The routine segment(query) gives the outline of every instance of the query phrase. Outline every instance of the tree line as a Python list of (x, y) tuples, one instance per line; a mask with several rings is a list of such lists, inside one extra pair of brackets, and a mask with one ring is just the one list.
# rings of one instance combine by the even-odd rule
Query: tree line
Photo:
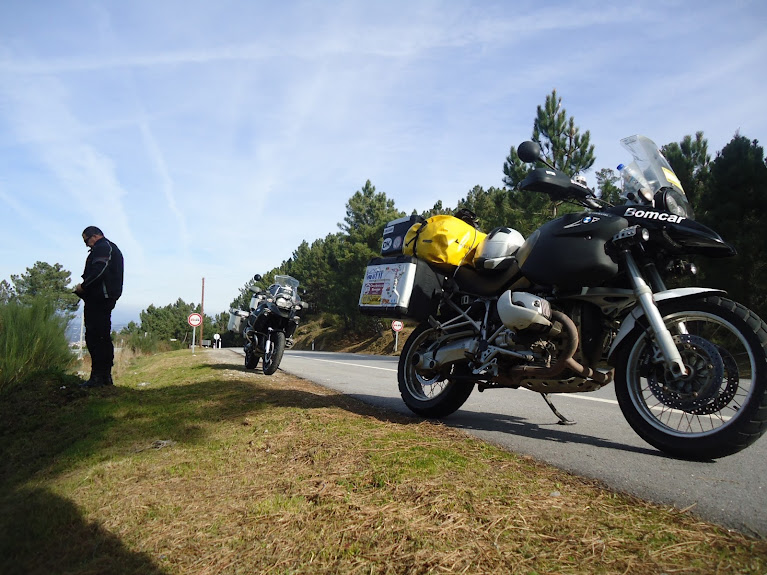
[[(742, 303), (763, 317), (767, 317), (767, 234), (760, 223), (761, 216), (767, 212), (767, 167), (762, 146), (738, 133), (712, 160), (702, 131), (693, 136), (687, 135), (681, 141), (663, 145), (661, 150), (678, 176), (700, 222), (712, 228), (737, 249), (738, 257), (696, 261), (700, 278), (696, 283), (726, 290), (732, 298)], [(268, 279), (277, 274), (288, 274), (297, 278), (307, 290), (313, 311), (337, 315), (349, 330), (365, 329), (372, 321), (359, 314), (357, 307), (364, 269), (370, 259), (379, 255), (383, 229), (389, 221), (407, 215), (368, 180), (347, 202), (345, 220), (339, 224), (340, 231), (310, 243), (303, 241), (288, 260), (264, 275)], [(579, 206), (551, 201), (547, 195), (517, 190), (517, 186), (530, 170), (530, 165), (522, 163), (512, 145), (503, 166), (503, 188), (475, 186), (453, 208), (438, 202), (430, 209), (410, 212), (425, 217), (468, 209), (478, 215), (481, 231), (488, 232), (498, 226), (512, 227), (527, 236), (547, 221), (566, 212), (582, 210)], [(582, 133), (562, 106), (561, 99), (554, 90), (537, 110), (531, 138), (541, 144), (544, 155), (556, 168), (577, 177), (593, 166), (595, 157), (588, 130)], [(596, 174), (598, 196), (612, 203), (620, 201), (619, 174), (611, 168), (601, 168)], [(247, 283), (231, 306), (247, 309), (249, 294)]]
[[(767, 317), (767, 236), (759, 221), (767, 210), (767, 168), (763, 149), (756, 140), (750, 140), (736, 132), (731, 141), (711, 159), (703, 131), (662, 146), (662, 151), (679, 178), (700, 222), (711, 227), (739, 251), (736, 258), (695, 261), (701, 273), (698, 284), (727, 290), (732, 298), (742, 303), (763, 317)], [(363, 274), (368, 261), (379, 255), (383, 229), (389, 221), (408, 215), (368, 180), (346, 203), (346, 214), (337, 232), (311, 242), (302, 241), (287, 261), (263, 274), (263, 283), (268, 284), (277, 274), (288, 274), (299, 280), (311, 305), (308, 315), (325, 314), (335, 319), (350, 331), (366, 331), (374, 322), (359, 314), (357, 307)], [(579, 206), (551, 201), (547, 195), (519, 190), (518, 185), (532, 167), (520, 160), (513, 145), (502, 166), (502, 187), (475, 186), (453, 206), (444, 206), (440, 200), (427, 210), (408, 212), (426, 217), (467, 209), (477, 214), (481, 231), (488, 232), (498, 226), (512, 227), (526, 236), (545, 222), (566, 212), (582, 210)], [(562, 105), (562, 101), (555, 89), (537, 109), (530, 138), (540, 143), (546, 159), (558, 169), (577, 178), (594, 166), (595, 157), (589, 131), (582, 132)], [(122, 330), (125, 334), (150, 333), (159, 338), (183, 341), (189, 337), (190, 329), (186, 322), (189, 313), (200, 312), (200, 306), (180, 300), (164, 307), (150, 306), (141, 312), (140, 325), (132, 322)], [(38, 275), (55, 277), (55, 292), (68, 282), (68, 271), (38, 261), (25, 275), (12, 276), (13, 286), (3, 280), (0, 284), (0, 302), (23, 297), (44, 289)], [(619, 175), (611, 168), (601, 168), (596, 173), (596, 193), (611, 204), (619, 201)], [(212, 317), (205, 315), (204, 333), (224, 333), (225, 346), (234, 337), (226, 332), (229, 314), (225, 312)], [(249, 282), (239, 289), (229, 307), (247, 310), (251, 295)], [(64, 290), (59, 295), (61, 309), (76, 309)]]

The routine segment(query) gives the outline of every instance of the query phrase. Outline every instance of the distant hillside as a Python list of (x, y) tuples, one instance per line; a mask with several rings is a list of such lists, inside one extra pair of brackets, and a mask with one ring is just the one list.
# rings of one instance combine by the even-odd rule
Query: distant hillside
[(371, 331), (370, 335), (350, 335), (343, 328), (334, 326), (323, 326), (322, 320), (314, 320), (301, 324), (298, 328), (294, 338), (296, 343), (292, 349), (307, 350), (345, 352), (378, 355), (399, 355), (407, 337), (411, 333), (415, 326), (406, 324), (403, 330), (399, 333), (397, 340), (397, 352), (394, 351), (395, 338), (394, 333), (390, 328), (391, 320), (381, 319), (384, 326), (381, 336)]

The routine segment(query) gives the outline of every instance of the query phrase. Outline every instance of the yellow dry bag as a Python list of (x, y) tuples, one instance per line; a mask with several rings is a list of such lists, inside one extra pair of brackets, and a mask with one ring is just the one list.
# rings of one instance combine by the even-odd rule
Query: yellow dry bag
[(404, 255), (413, 255), (428, 262), (449, 270), (462, 265), (473, 265), (473, 260), (475, 249), (486, 235), (464, 221), (451, 215), (437, 215), (429, 218), (423, 224), (417, 223), (410, 227), (406, 234), (403, 249)]

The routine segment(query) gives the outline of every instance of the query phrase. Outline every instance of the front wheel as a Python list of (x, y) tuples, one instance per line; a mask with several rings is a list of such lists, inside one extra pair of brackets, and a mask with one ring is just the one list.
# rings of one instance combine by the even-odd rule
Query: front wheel
[(473, 390), (473, 383), (466, 381), (458, 381), (456, 376), (463, 372), (467, 374), (467, 367), (456, 364), (430, 372), (417, 370), (414, 361), (417, 354), (424, 352), (437, 342), (437, 332), (427, 323), (423, 323), (414, 330), (407, 340), (401, 353), (398, 365), (398, 380), (400, 393), (407, 407), (416, 414), (428, 418), (439, 418), (452, 414), (464, 404)]
[(619, 351), (616, 363), (616, 394), (621, 410), (634, 431), (654, 447), (677, 457), (694, 460), (710, 460), (733, 454), (749, 446), (767, 431), (767, 325), (757, 316), (741, 305), (723, 298), (711, 297), (698, 301), (673, 301), (661, 304), (660, 310), (687, 368), (687, 376), (676, 380), (665, 372), (664, 364), (656, 359), (656, 349), (646, 331), (639, 327), (628, 335)]
[(280, 331), (274, 331), (266, 338), (265, 345), (265, 349), (263, 363), (263, 373), (267, 375), (271, 375), (277, 371), (284, 353), (286, 342), (286, 338), (284, 333)]
[(245, 348), (245, 365), (246, 369), (255, 369), (257, 366), (260, 358), (258, 354), (253, 350), (252, 344)]

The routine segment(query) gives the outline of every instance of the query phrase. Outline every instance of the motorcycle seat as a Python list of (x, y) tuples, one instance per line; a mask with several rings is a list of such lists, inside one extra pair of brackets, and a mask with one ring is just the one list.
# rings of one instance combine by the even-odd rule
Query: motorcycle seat
[(481, 297), (488, 297), (499, 294), (503, 290), (513, 283), (521, 274), (519, 266), (516, 258), (510, 258), (513, 260), (508, 267), (504, 266), (504, 269), (482, 270), (467, 266), (459, 267), (454, 274), (453, 278), (461, 291)]

